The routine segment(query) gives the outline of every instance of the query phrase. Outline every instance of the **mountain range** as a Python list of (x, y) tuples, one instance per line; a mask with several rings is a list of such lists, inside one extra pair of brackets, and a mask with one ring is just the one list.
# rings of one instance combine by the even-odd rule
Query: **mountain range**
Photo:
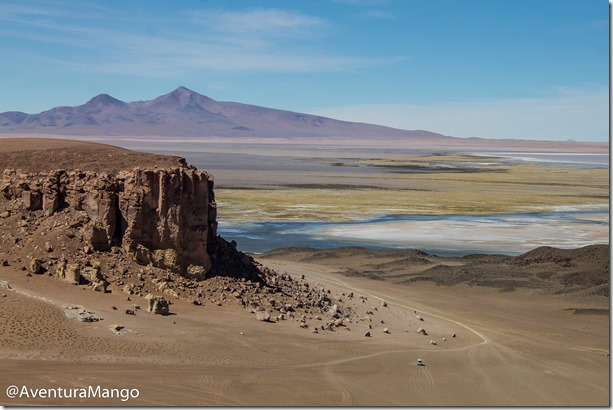
[(607, 153), (609, 148), (608, 143), (601, 142), (547, 141), (511, 139), (458, 138), (421, 130), (404, 130), (371, 124), (343, 121), (320, 116), (233, 102), (217, 101), (181, 86), (169, 93), (148, 101), (123, 102), (107, 94), (99, 94), (81, 106), (61, 106), (36, 114), (13, 111), (0, 113), (0, 137), (41, 136), (55, 136), (115, 141), (130, 137), (145, 138), (174, 138), (178, 137), (201, 138), (214, 137), (228, 142), (251, 141), (285, 141), (291, 139), (318, 144), (325, 143), (342, 144), (351, 146), (357, 143), (378, 146), (382, 144), (392, 147), (402, 146), (415, 149), (468, 151), (497, 151), (514, 150), (540, 152)]
[(79, 107), (61, 106), (36, 114), (29, 114), (15, 111), (0, 113), (0, 134), (44, 134), (74, 136), (137, 136), (238, 137), (348, 137), (437, 138), (447, 138), (439, 134), (418, 130), (410, 131), (369, 124), (343, 121), (312, 115), (233, 102), (217, 101), (183, 87), (179, 87), (173, 91), (149, 101), (124, 102), (106, 94), (100, 94)]

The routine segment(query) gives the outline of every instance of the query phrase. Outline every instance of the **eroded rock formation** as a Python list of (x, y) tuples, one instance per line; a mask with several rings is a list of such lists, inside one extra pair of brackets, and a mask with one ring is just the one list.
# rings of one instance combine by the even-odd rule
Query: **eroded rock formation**
[(161, 267), (190, 278), (204, 278), (212, 266), (210, 247), (217, 237), (216, 207), (214, 197), (212, 176), (206, 172), (187, 167), (171, 169), (135, 169), (112, 175), (105, 173), (60, 170), (39, 174), (27, 174), (12, 170), (4, 170), (0, 184), (0, 194), (11, 203), (11, 212), (42, 210), (46, 217), (65, 210), (71, 213), (71, 227), (80, 227), (80, 235), (93, 251), (108, 251), (114, 246), (121, 246), (140, 264)]
[[(170, 305), (180, 299), (185, 299), (196, 305), (220, 306), (237, 304), (266, 322), (295, 321), (302, 327), (315, 331), (349, 329), (348, 324), (369, 320), (358, 316), (352, 309), (343, 305), (343, 298), (351, 299), (353, 294), (333, 294), (322, 286), (311, 286), (304, 278), (294, 279), (289, 274), (277, 272), (259, 264), (250, 256), (238, 251), (236, 241), (228, 242), (217, 235), (216, 209), (212, 176), (185, 165), (166, 169), (138, 168), (113, 174), (93, 171), (63, 170), (40, 173), (26, 173), (11, 169), (4, 170), (0, 177), (0, 264), (35, 277), (46, 273), (73, 285), (104, 293), (124, 292), (128, 302), (143, 299), (151, 313), (167, 314)], [(141, 305), (136, 304), (125, 314), (136, 314)]]

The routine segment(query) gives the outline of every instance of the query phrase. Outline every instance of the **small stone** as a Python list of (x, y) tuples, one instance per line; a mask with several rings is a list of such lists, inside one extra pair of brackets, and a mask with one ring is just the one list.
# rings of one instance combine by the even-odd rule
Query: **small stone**
[(384, 328), (383, 331), (385, 333), (389, 334), (390, 333), (388, 328)]
[(387, 307), (388, 306), (386, 301), (382, 301), (381, 305), (384, 307)]
[(130, 315), (135, 315), (135, 311), (130, 309), (126, 309), (125, 312), (125, 314)]
[(118, 308), (117, 307), (113, 305), (112, 307), (111, 305), (112, 310), (118, 310)]
[(365, 337), (371, 337), (371, 335), (370, 331), (366, 331), (364, 334)]
[(113, 325), (111, 325), (110, 328), (113, 332), (119, 333), (120, 331), (124, 329), (124, 326), (115, 324)]

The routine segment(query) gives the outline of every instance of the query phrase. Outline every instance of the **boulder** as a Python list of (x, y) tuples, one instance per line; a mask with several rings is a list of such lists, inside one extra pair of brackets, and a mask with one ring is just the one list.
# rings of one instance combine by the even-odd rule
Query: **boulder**
[(41, 261), (38, 259), (34, 258), (30, 260), (29, 265), (29, 272), (33, 274), (41, 274), (43, 269)]
[(169, 313), (169, 306), (168, 302), (164, 297), (151, 294), (149, 294), (144, 298), (148, 301), (147, 311), (153, 314), (168, 315)]
[(84, 273), (89, 279), (92, 289), (99, 292), (105, 293), (109, 284), (104, 275), (102, 274), (100, 266), (98, 263), (94, 262), (92, 265), (84, 268)]
[(256, 316), (255, 316), (258, 321), (270, 321), (271, 315), (266, 311), (259, 311), (255, 313)]
[(77, 263), (72, 263), (68, 264), (64, 259), (60, 264), (58, 271), (60, 277), (64, 279), (67, 282), (75, 285), (79, 285), (82, 282), (81, 269), (80, 265)]

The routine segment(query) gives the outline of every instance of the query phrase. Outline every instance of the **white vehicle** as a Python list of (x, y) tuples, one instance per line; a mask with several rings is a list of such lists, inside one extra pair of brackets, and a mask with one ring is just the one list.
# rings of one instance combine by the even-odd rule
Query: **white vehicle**
[(425, 364), (422, 359), (417, 359), (416, 364), (416, 365), (421, 366), (425, 366)]

